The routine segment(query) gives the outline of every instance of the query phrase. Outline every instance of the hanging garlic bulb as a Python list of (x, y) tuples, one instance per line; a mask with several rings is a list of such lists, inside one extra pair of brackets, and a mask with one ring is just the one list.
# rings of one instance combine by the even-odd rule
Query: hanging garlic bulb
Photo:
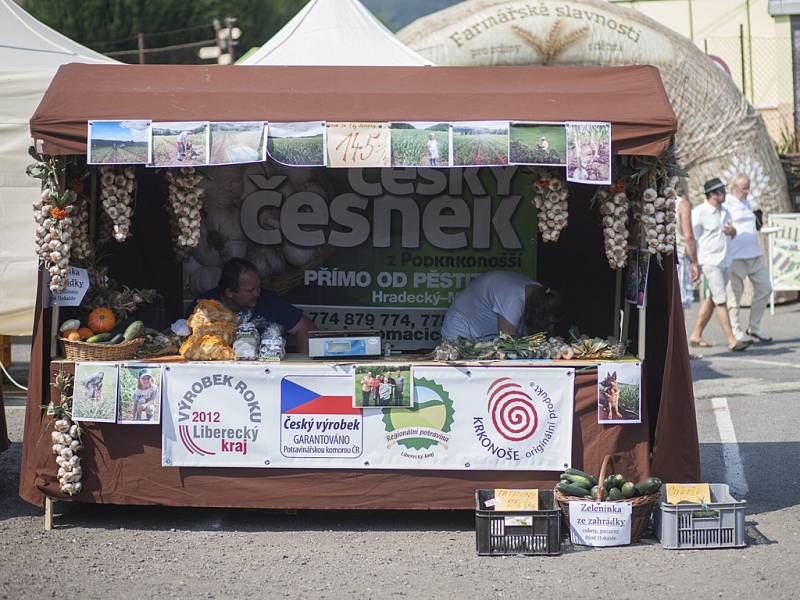
[(36, 251), (40, 262), (45, 268), (50, 276), (49, 288), (52, 293), (59, 293), (65, 288), (67, 280), (67, 273), (74, 229), (73, 215), (76, 207), (70, 201), (74, 202), (78, 195), (73, 192), (67, 192), (67, 203), (57, 207), (53, 199), (59, 197), (59, 192), (48, 179), (39, 197), (33, 202), (34, 220), (36, 224), (35, 234), (36, 242)]
[(76, 208), (70, 216), (72, 223), (73, 231), (72, 240), (72, 258), (79, 261), (87, 261), (91, 258), (92, 252), (92, 246), (89, 234), (89, 203), (84, 199)]
[(566, 183), (556, 176), (554, 172), (543, 170), (540, 174), (540, 178), (534, 184), (533, 203), (536, 207), (538, 212), (538, 226), (542, 236), (542, 240), (546, 242), (554, 242), (558, 240), (561, 230), (566, 227), (568, 220), (568, 201), (569, 193)]
[(61, 491), (71, 496), (81, 491), (82, 468), (80, 464), (80, 459), (77, 453), (82, 447), (79, 437), (80, 431), (78, 426), (65, 416), (63, 416), (54, 422), (54, 431), (50, 434), (53, 442), (52, 449), (58, 469), (57, 475)]
[(123, 242), (132, 235), (130, 231), (135, 192), (135, 168), (127, 167), (116, 172), (113, 167), (101, 167), (101, 199), (103, 208), (111, 223), (111, 228), (114, 239), (118, 242)]
[(628, 220), (629, 201), (624, 191), (611, 192), (605, 189), (599, 189), (594, 200), (598, 202), (603, 221), (604, 244), (609, 266), (613, 269), (621, 269), (627, 264), (627, 249), (629, 233), (627, 228)]
[(174, 245), (177, 256), (181, 259), (187, 258), (191, 250), (200, 243), (200, 232), (203, 189), (197, 186), (203, 178), (190, 166), (177, 169), (167, 169), (166, 178), (169, 183), (168, 209)]
[(677, 182), (677, 178), (672, 178), (667, 186), (663, 188), (661, 196), (652, 188), (646, 189), (642, 195), (643, 207), (642, 223), (644, 234), (644, 241), (648, 251), (652, 254), (672, 254), (674, 251), (676, 219), (675, 208), (677, 196), (674, 186)]

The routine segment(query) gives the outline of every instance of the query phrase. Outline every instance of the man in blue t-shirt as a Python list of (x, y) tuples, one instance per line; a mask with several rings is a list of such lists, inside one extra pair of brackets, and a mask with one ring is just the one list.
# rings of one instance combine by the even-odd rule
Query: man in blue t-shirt
[(251, 309), (255, 315), (260, 315), (268, 321), (280, 324), (286, 332), (294, 337), (298, 353), (308, 353), (308, 333), (315, 328), (312, 320), (302, 312), (302, 310), (287, 302), (270, 290), (262, 289), (260, 277), (255, 266), (250, 262), (241, 258), (231, 258), (223, 267), (219, 283), (216, 288), (200, 294), (198, 299), (211, 299), (219, 301), (234, 312), (239, 312)]

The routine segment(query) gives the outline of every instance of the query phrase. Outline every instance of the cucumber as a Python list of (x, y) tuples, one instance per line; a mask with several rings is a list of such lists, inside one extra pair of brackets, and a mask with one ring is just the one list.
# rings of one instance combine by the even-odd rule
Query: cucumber
[(598, 481), (597, 477), (577, 469), (569, 468), (564, 471), (564, 475), (574, 475), (583, 477), (587, 479), (592, 482), (592, 485), (598, 485)]
[(631, 498), (636, 496), (636, 490), (635, 485), (631, 482), (627, 482), (622, 486), (621, 491), (625, 498)]
[(646, 495), (653, 494), (659, 491), (662, 485), (661, 480), (655, 477), (648, 477), (648, 478), (636, 484), (635, 488), (639, 495)]
[(621, 490), (626, 481), (624, 476), (620, 474), (617, 474), (614, 476), (615, 480), (615, 487), (619, 488)]
[(612, 487), (608, 492), (606, 500), (611, 501), (616, 501), (621, 500), (625, 498), (621, 490), (616, 487)]
[(612, 487), (616, 487), (616, 476), (613, 474), (606, 477), (603, 482), (603, 485), (607, 493)]
[(123, 341), (124, 337), (122, 336), (124, 335), (119, 333), (115, 335), (107, 342), (103, 342), (110, 345), (117, 344)]
[(112, 339), (113, 334), (109, 333), (101, 333), (90, 337), (85, 341), (88, 343), (100, 343), (108, 341)]
[(596, 485), (592, 487), (590, 491), (590, 495), (591, 499), (596, 500), (597, 500), (599, 489), (599, 487), (600, 486)]
[(143, 322), (138, 320), (131, 323), (125, 330), (123, 337), (124, 341), (130, 341), (141, 336), (144, 332), (145, 327)]
[(563, 494), (569, 496), (585, 497), (590, 495), (590, 491), (581, 487), (573, 484), (569, 484), (564, 482), (560, 482), (556, 485), (556, 489), (560, 491)]
[(579, 475), (575, 475), (567, 473), (565, 473), (567, 479), (570, 484), (576, 485), (590, 491), (594, 484), (590, 480), (585, 477)]

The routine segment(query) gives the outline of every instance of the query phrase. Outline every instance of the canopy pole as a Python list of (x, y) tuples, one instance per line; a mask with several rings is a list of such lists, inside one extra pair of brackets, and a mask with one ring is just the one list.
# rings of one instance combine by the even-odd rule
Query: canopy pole
[(622, 269), (617, 269), (616, 272), (615, 297), (615, 303), (613, 325), (614, 326), (613, 335), (614, 339), (620, 339), (621, 330), (620, 319), (620, 312), (622, 308), (621, 304), (622, 300)]

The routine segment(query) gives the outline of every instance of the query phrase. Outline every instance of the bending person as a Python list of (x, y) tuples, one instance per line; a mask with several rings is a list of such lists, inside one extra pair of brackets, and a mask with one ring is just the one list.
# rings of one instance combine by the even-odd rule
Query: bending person
[(544, 332), (551, 334), (559, 320), (562, 302), (561, 294), (520, 273), (504, 271), (494, 271), (480, 275), (458, 294), (444, 318), (442, 333), (443, 339), (454, 340), (458, 338), (477, 339), (496, 336), (501, 332), (514, 336)]

